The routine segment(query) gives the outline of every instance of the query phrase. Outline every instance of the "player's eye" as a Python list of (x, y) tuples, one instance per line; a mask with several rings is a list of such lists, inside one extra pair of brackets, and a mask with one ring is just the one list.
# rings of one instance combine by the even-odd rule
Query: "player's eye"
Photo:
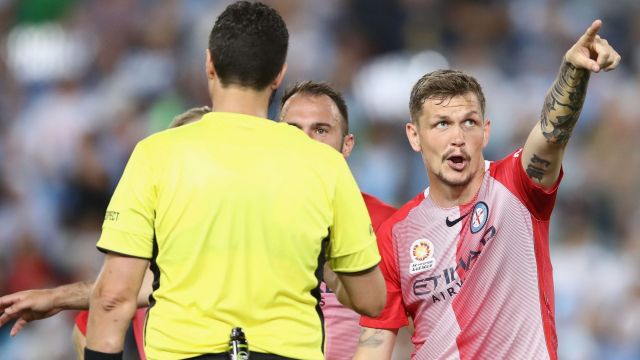
[(435, 124), (435, 127), (439, 129), (446, 129), (448, 127), (448, 123), (445, 121), (439, 121), (439, 122)]
[(477, 125), (477, 121), (473, 119), (466, 119), (463, 123), (464, 126), (467, 127), (475, 127), (473, 126)]
[(328, 133), (328, 129), (320, 127), (321, 128), (316, 128), (316, 133), (321, 135), (326, 134)]

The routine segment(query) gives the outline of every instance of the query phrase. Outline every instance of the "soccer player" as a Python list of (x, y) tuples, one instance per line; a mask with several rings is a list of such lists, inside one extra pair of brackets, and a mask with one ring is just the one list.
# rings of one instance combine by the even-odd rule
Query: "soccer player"
[(225, 358), (231, 327), (243, 327), (252, 350), (251, 359), (322, 359), (322, 316), (319, 310), (319, 280), (325, 255), (337, 276), (336, 297), (345, 305), (365, 315), (376, 316), (385, 304), (385, 284), (376, 263), (380, 260), (373, 231), (362, 197), (343, 157), (294, 128), (265, 120), (269, 99), (284, 77), (288, 37), (286, 26), (276, 11), (262, 4), (241, 1), (228, 6), (218, 18), (211, 32), (206, 64), (209, 89), (214, 111), (195, 123), (157, 133), (137, 143), (109, 205), (97, 247), (107, 254), (91, 294), (85, 359), (121, 358), (123, 335), (136, 308), (136, 298), (149, 262), (154, 276), (154, 288), (145, 325), (145, 352), (149, 358)]
[[(341, 94), (325, 83), (308, 81), (295, 84), (286, 91), (282, 99), (279, 121), (298, 127), (311, 138), (329, 145), (341, 153), (345, 158), (349, 156), (355, 144), (354, 135), (349, 133), (347, 106)], [(355, 353), (360, 332), (359, 316), (356, 312), (341, 305), (332, 290), (323, 283), (321, 286), (322, 296), (321, 306), (325, 322), (325, 359), (332, 360), (351, 359)], [(395, 208), (366, 193), (362, 193), (375, 232), (381, 224), (395, 212)], [(336, 275), (326, 268), (325, 277), (329, 283)]]
[(411, 122), (405, 126), (412, 149), (421, 153), (431, 183), (428, 188), (406, 204), (378, 229), (379, 248), (384, 260), (381, 266), (387, 284), (388, 300), (380, 317), (362, 317), (361, 324), (364, 328), (355, 359), (389, 359), (397, 330), (407, 324), (407, 315), (414, 319), (415, 331), (412, 340), (415, 346), (412, 358), (420, 359), (557, 359), (557, 341), (555, 332), (553, 279), (548, 246), (548, 226), (562, 172), (561, 163), (564, 151), (583, 104), (591, 72), (610, 71), (617, 67), (621, 57), (608, 43), (597, 35), (602, 23), (597, 19), (565, 54), (559, 73), (545, 100), (540, 122), (533, 128), (524, 146), (498, 161), (485, 162), (482, 152), (489, 139), (490, 122), (484, 118), (485, 100), (480, 86), (474, 78), (459, 71), (441, 70), (424, 75), (414, 86), (410, 98)]

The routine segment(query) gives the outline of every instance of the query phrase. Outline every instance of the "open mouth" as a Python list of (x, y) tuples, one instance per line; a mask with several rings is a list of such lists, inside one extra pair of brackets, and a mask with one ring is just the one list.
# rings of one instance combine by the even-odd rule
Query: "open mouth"
[(447, 164), (453, 169), (458, 171), (462, 171), (466, 166), (468, 161), (467, 161), (466, 157), (465, 157), (461, 155), (454, 155), (447, 157)]

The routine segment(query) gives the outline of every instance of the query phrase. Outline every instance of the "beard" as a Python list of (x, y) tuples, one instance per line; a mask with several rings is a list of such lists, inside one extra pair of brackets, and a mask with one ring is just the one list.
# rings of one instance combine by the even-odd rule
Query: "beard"
[(453, 187), (464, 187), (468, 185), (471, 181), (473, 177), (471, 172), (469, 172), (461, 178), (453, 179), (450, 177), (445, 176), (441, 168), (440, 171), (434, 175), (441, 181), (441, 182), (448, 186)]

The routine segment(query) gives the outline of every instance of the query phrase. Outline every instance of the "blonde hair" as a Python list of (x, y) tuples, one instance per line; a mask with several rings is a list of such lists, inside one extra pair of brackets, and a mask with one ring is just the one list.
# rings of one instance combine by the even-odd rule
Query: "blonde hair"
[(169, 128), (174, 128), (200, 120), (204, 115), (212, 111), (212, 109), (208, 106), (203, 106), (201, 107), (196, 107), (189, 109), (182, 113), (174, 117), (169, 126)]

